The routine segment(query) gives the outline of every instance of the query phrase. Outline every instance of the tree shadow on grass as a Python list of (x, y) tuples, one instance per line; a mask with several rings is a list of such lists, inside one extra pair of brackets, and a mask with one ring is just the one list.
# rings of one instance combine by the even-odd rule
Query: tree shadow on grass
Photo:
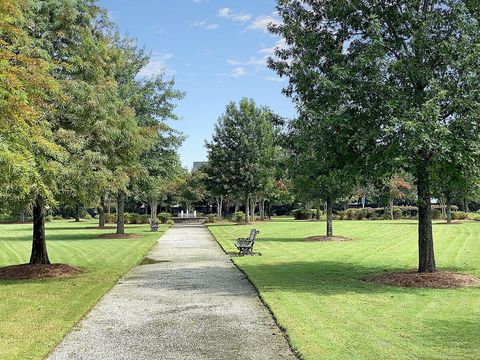
[(459, 353), (465, 354), (469, 353), (473, 355), (474, 353), (479, 351), (480, 347), (480, 331), (479, 318), (468, 320), (460, 320), (452, 316), (451, 320), (438, 319), (426, 320), (428, 331), (422, 332), (422, 337), (429, 342), (433, 343), (437, 343), (441, 342), (443, 347), (447, 347), (453, 349), (458, 349)]
[[(357, 264), (328, 261), (312, 262), (297, 262), (266, 264), (262, 263), (249, 263), (250, 257), (244, 257), (245, 261), (240, 264), (241, 269), (261, 291), (280, 291), (318, 294), (324, 296), (352, 293), (365, 294), (392, 294), (408, 292), (421, 294), (427, 291), (436, 291), (424, 289), (407, 289), (374, 284), (364, 281), (367, 277), (387, 271), (398, 271), (407, 269), (385, 269), (381, 267), (368, 267)], [(151, 270), (158, 272), (158, 276), (162, 278), (167, 277), (177, 279), (164, 285), (155, 283), (155, 287), (164, 286), (166, 290), (189, 290), (185, 283), (196, 283), (195, 290), (204, 293), (214, 293), (237, 292), (239, 284), (233, 279), (227, 281), (222, 278), (227, 276), (224, 267), (214, 266), (205, 266), (173, 267)], [(136, 275), (138, 281), (152, 276), (146, 273)], [(209, 278), (213, 281), (204, 281)]]
[[(261, 237), (257, 238), (258, 243), (267, 242), (274, 242), (293, 243), (297, 243), (297, 242), (314, 245), (315, 244), (336, 244), (340, 245), (346, 243), (346, 241), (309, 241), (305, 240), (306, 237), (313, 236), (324, 236), (323, 233), (314, 234), (303, 237), (282, 238), (276, 237)], [(334, 234), (335, 237), (346, 237), (351, 238), (351, 241), (359, 241), (360, 239), (346, 235), (338, 234)]]

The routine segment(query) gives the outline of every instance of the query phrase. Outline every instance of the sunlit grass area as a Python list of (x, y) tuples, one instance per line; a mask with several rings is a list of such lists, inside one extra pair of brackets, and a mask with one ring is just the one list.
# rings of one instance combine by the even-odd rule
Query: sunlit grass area
[[(235, 252), (235, 238), (248, 236), (250, 227), (260, 229), (255, 249), (261, 256), (233, 258), (235, 262), (258, 289), (262, 298), (272, 310), (281, 326), (285, 328), (294, 347), (307, 359), (478, 359), (480, 352), (480, 288), (446, 289), (409, 289), (372, 284), (363, 280), (367, 277), (387, 271), (416, 269), (417, 263), (417, 224), (413, 221), (336, 221), (334, 225), (335, 235), (353, 238), (352, 242), (304, 242), (306, 236), (324, 235), (325, 223), (277, 219), (273, 221), (246, 226), (227, 224), (210, 225), (210, 229), (226, 252)], [(434, 231), (437, 263), (440, 270), (462, 272), (480, 277), (480, 223), (448, 224), (434, 223)]]
[[(51, 263), (64, 263), (80, 267), (86, 272), (71, 278), (42, 280), (6, 281), (0, 280), (0, 360), (42, 359), (85, 314), (117, 281), (124, 274), (135, 265), (139, 263), (161, 234), (151, 233), (148, 225), (128, 225), (125, 232), (145, 235), (141, 238), (131, 239), (99, 239), (100, 234), (111, 233), (115, 231), (111, 229), (102, 230), (92, 229), (96, 224), (92, 222), (55, 221), (46, 225), (47, 242)], [(0, 267), (28, 262), (31, 245), (31, 224), (0, 225)], [(166, 227), (162, 226), (159, 231), (165, 231)]]

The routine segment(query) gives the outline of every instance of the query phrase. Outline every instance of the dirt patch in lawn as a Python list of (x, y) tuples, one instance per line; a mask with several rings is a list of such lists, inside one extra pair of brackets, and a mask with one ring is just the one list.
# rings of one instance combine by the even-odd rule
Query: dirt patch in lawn
[(109, 239), (127, 239), (140, 238), (144, 237), (143, 235), (133, 234), (104, 234), (100, 236), (100, 238)]
[(420, 273), (416, 271), (410, 271), (406, 272), (392, 272), (368, 278), (367, 281), (378, 284), (410, 288), (430, 288), (441, 289), (467, 287), (475, 287), (480, 286), (480, 279), (470, 275), (454, 272), (444, 272), (424, 273)]
[(352, 241), (353, 239), (347, 237), (331, 236), (333, 237), (323, 236), (311, 236), (305, 238), (305, 241), (310, 242), (322, 242), (335, 241), (339, 242)]
[(84, 272), (82, 269), (72, 266), (64, 264), (47, 264), (49, 265), (37, 264), (33, 265), (27, 264), (23, 264), (19, 265), (16, 265), (0, 268), (0, 280), (22, 280), (35, 279), (58, 278), (70, 277)]

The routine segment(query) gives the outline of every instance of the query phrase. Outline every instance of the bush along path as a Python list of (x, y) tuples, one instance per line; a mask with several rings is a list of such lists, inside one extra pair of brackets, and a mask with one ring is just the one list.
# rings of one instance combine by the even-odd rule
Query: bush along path
[(179, 359), (295, 359), (282, 332), (276, 325), (269, 312), (260, 301), (254, 288), (223, 252), (203, 225), (176, 225), (167, 231), (141, 265), (129, 272), (98, 304), (91, 312), (48, 358), (52, 359), (152, 359), (156, 358)]

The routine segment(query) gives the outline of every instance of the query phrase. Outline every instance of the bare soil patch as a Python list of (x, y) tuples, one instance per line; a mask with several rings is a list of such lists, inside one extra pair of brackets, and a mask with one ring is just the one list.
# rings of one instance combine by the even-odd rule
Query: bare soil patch
[(480, 286), (480, 279), (470, 275), (461, 273), (451, 272), (420, 273), (416, 271), (409, 271), (405, 272), (392, 272), (368, 278), (367, 281), (378, 284), (401, 287), (412, 288), (428, 288), (441, 289), (467, 287), (475, 287)]
[(350, 241), (354, 240), (352, 238), (335, 236), (331, 237), (325, 236), (311, 236), (305, 238), (305, 241), (310, 242), (321, 242), (334, 241), (341, 242)]
[(47, 264), (49, 265), (37, 264), (33, 265), (27, 264), (23, 264), (19, 265), (14, 265), (0, 268), (0, 280), (22, 280), (35, 279), (58, 278), (70, 277), (84, 272), (82, 269), (72, 266), (64, 264)]
[(144, 237), (143, 235), (133, 234), (104, 234), (100, 236), (100, 238), (109, 239), (127, 239), (140, 238)]

